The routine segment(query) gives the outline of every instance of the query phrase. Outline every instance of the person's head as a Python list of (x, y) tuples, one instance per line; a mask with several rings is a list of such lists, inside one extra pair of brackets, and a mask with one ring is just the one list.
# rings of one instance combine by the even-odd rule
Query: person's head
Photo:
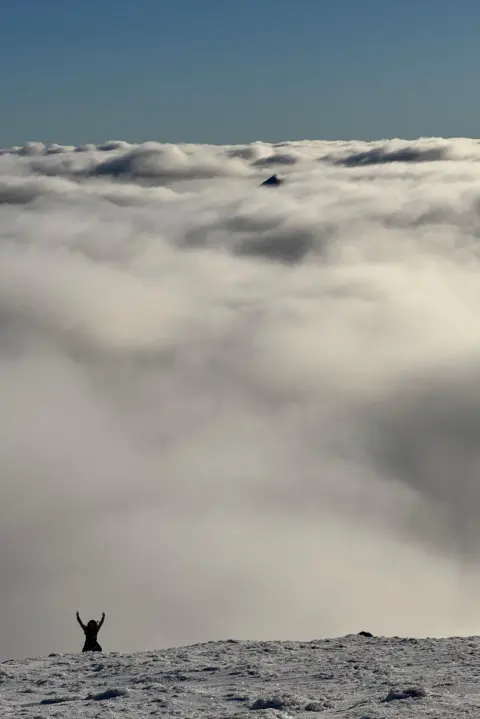
[(96, 620), (92, 619), (88, 621), (87, 627), (91, 629), (97, 627), (97, 623)]

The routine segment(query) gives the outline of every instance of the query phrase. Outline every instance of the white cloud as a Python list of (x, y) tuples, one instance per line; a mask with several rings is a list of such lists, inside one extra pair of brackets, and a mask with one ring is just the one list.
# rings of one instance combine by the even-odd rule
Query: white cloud
[[(477, 141), (425, 139), (410, 144), (399, 140), (370, 143), (293, 142), (229, 147), (114, 143), (78, 148), (32, 144), (3, 151), (0, 159), (0, 388), (3, 409), (0, 428), (0, 499), (3, 509), (0, 569), (3, 580), (2, 657), (74, 650), (81, 645), (73, 613), (108, 614), (103, 644), (109, 649), (128, 650), (221, 637), (311, 637), (367, 629), (374, 632), (432, 634), (475, 632), (478, 590), (480, 393), (477, 367), (480, 348), (478, 251), (480, 182)], [(287, 180), (279, 189), (258, 187), (273, 170)]]

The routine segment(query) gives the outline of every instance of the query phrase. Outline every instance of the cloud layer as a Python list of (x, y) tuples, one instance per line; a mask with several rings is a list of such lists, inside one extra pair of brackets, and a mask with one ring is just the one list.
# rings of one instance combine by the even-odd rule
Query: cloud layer
[[(1, 658), (73, 650), (82, 645), (73, 614), (79, 608), (86, 619), (108, 612), (102, 639), (106, 649), (126, 651), (219, 638), (311, 638), (367, 629), (376, 633), (426, 635), (477, 631), (480, 484), (480, 287), (478, 238), (480, 234), (480, 143), (476, 140), (428, 138), (415, 141), (254, 143), (246, 146), (136, 145), (116, 141), (75, 148), (32, 143), (0, 152), (0, 394), (3, 408), (0, 431), (1, 573), (2, 579)], [(274, 171), (286, 180), (280, 188), (258, 187)]]

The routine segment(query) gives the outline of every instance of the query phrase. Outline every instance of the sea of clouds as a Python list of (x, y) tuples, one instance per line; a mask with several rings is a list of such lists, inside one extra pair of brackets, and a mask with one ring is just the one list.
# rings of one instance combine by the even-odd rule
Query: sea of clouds
[[(416, 141), (255, 143), (237, 146), (108, 143), (73, 147), (33, 143), (0, 151), (0, 496), (1, 658), (79, 650), (82, 642), (74, 611), (85, 620), (108, 613), (100, 638), (107, 650), (128, 651), (221, 638), (314, 638), (367, 629), (375, 633), (429, 635), (477, 632), (479, 625), (480, 467), (480, 140), (427, 138)], [(279, 187), (259, 187), (274, 172), (286, 181)]]

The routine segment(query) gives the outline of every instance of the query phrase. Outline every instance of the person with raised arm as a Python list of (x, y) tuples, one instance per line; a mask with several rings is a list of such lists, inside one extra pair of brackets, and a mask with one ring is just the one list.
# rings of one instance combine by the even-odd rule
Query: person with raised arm
[(97, 639), (98, 633), (104, 622), (105, 618), (105, 612), (103, 612), (101, 620), (97, 622), (96, 620), (92, 619), (85, 625), (81, 619), (78, 611), (77, 610), (76, 615), (77, 620), (85, 634), (85, 642), (82, 650), (83, 652), (90, 651), (103, 651)]

